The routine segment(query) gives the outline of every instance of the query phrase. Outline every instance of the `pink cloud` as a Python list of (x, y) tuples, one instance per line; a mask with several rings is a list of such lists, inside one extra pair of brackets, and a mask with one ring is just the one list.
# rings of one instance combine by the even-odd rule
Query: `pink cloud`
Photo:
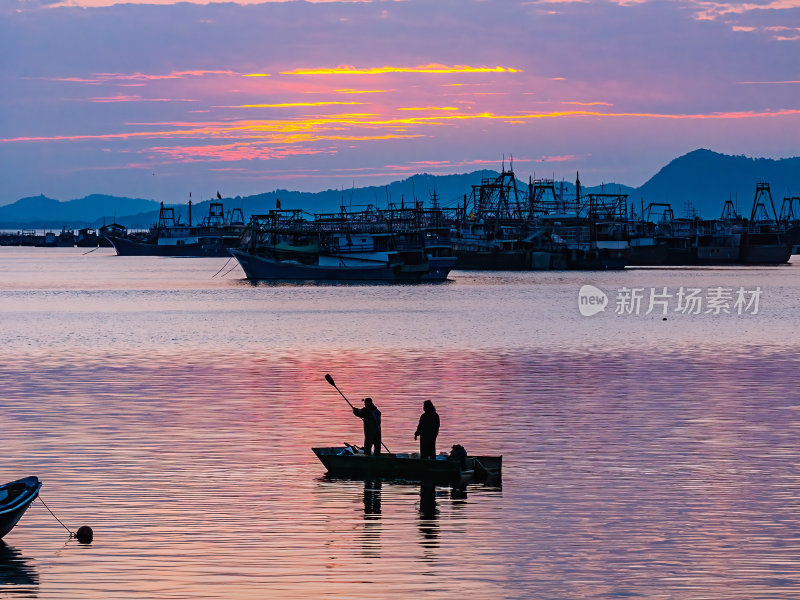
[(100, 103), (127, 102), (197, 102), (197, 100), (191, 99), (149, 98), (144, 98), (140, 96), (135, 96), (115, 95), (117, 96), (103, 97), (93, 97), (89, 98), (89, 102)]
[[(201, 5), (209, 5), (219, 2), (219, 0), (62, 0), (59, 2), (49, 5), (49, 8), (102, 8), (114, 6), (119, 4), (146, 5), (168, 6), (183, 3), (187, 3)], [(231, 2), (242, 6), (275, 3), (285, 3), (293, 0), (231, 0)], [(304, 0), (312, 4), (341, 3), (369, 3), (374, 0)]]
[(727, 2), (699, 1), (695, 0), (690, 6), (694, 6), (698, 11), (695, 17), (700, 20), (714, 20), (719, 17), (732, 14), (744, 14), (758, 10), (783, 10), (800, 8), (800, 0), (771, 0), (767, 2), (760, 3), (752, 2)]
[(599, 101), (591, 102), (569, 101), (562, 101), (561, 104), (575, 105), (586, 106), (613, 106), (613, 104), (605, 102)]
[(203, 161), (275, 160), (291, 156), (308, 155), (333, 152), (333, 150), (292, 146), (275, 147), (264, 144), (251, 142), (220, 145), (153, 147), (147, 151), (169, 159), (173, 162), (181, 163)]

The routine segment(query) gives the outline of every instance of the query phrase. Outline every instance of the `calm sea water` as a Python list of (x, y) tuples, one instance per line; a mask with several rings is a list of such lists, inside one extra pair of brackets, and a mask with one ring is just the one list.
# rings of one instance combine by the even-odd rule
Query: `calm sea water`
[[(36, 501), (0, 547), (0, 596), (70, 599), (287, 598), (658, 598), (751, 599), (800, 598), (800, 358), (800, 281), (797, 268), (640, 269), (606, 273), (453, 273), (447, 283), (432, 285), (249, 285), (226, 259), (126, 258), (107, 250), (0, 248), (0, 400), (4, 454), (0, 477), (4, 482), (35, 473), (44, 482), (41, 497), (70, 528), (92, 525), (96, 540), (81, 546)], [(439, 450), (459, 442), (472, 452), (504, 455), (503, 488), (469, 487), (465, 492), (406, 484), (328, 480), (309, 447), (360, 441), (360, 423), (323, 376), (329, 372), (352, 401), (370, 394), (383, 412), (385, 444), (392, 450), (415, 449), (413, 434), (423, 399), (434, 400), (442, 419)], [(761, 289), (758, 312), (684, 314), (674, 310), (678, 289)], [(578, 312), (578, 290), (590, 283), (610, 296), (608, 309), (590, 318)], [(624, 287), (645, 290), (640, 314), (616, 314), (615, 305)], [(660, 307), (645, 315), (651, 291), (673, 293), (665, 320)]]

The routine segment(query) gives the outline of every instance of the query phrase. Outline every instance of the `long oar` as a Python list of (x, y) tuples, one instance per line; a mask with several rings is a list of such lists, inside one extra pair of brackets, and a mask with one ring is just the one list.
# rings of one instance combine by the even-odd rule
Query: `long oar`
[[(356, 409), (352, 404), (338, 387), (335, 383), (333, 379), (330, 374), (325, 374), (325, 380), (336, 389), (345, 400), (352, 409)], [(392, 454), (391, 452), (381, 440), (381, 444), (388, 454)]]
[(350, 402), (347, 398), (336, 385), (333, 379), (330, 374), (326, 374), (325, 377), (326, 381), (336, 389), (345, 400), (351, 408), (355, 408)]

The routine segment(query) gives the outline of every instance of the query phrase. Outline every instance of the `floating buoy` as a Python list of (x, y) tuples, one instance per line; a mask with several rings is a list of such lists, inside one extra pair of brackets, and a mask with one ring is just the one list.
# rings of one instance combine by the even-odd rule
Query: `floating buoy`
[(81, 543), (91, 543), (93, 536), (93, 531), (91, 527), (87, 526), (81, 526), (77, 531), (75, 535), (76, 539)]
[(663, 316), (662, 321), (666, 321), (667, 319), (668, 318), (664, 317)]

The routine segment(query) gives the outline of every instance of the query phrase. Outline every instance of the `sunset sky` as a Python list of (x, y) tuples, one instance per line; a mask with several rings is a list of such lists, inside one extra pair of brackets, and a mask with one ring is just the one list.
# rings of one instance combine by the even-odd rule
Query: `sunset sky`
[(184, 203), (191, 191), (194, 199), (252, 194), (282, 188), (306, 191), (381, 184), (420, 172), (443, 174), (498, 167), (511, 154), (519, 177), (535, 174), (573, 179), (577, 169), (587, 184), (614, 181), (639, 186), (672, 158), (701, 146), (725, 153), (778, 158), (800, 154), (800, 0), (712, 1), (570, 0), (240, 1), (223, 3), (162, 0), (3, 0), (0, 4), (0, 205), (39, 193), (65, 200), (97, 192)]

